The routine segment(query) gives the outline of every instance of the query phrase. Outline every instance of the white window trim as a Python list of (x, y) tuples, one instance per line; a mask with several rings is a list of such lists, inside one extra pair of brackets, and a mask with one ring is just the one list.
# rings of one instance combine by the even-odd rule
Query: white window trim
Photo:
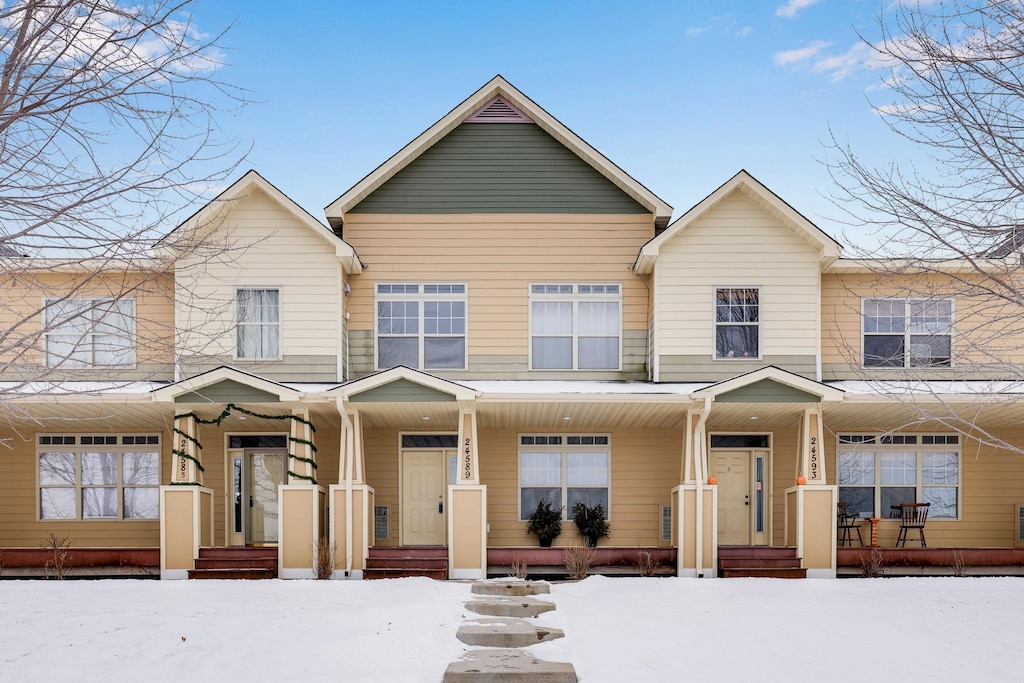
[[(419, 303), (419, 332), (415, 335), (418, 341), (418, 370), (442, 372), (463, 371), (468, 369), (470, 341), (470, 329), (469, 284), (464, 281), (377, 281), (373, 283), (374, 298), (373, 309), (373, 350), (374, 368), (378, 370), (389, 369), (380, 367), (378, 321), (378, 301), (415, 301)], [(453, 302), (463, 302), (465, 306), (465, 330), (463, 334), (432, 334), (428, 336), (445, 337), (462, 337), (464, 341), (464, 355), (462, 368), (427, 368), (424, 364), (425, 347), (424, 314), (424, 301)], [(382, 285), (418, 285), (419, 293), (379, 293), (378, 288)], [(461, 293), (423, 293), (424, 285), (462, 286), (465, 290)], [(414, 335), (384, 335), (388, 336), (404, 336), (410, 338)]]
[[(234, 339), (233, 344), (233, 360), (237, 361), (254, 363), (278, 361), (283, 360), (284, 336), (284, 287), (277, 285), (240, 285), (235, 287), (235, 294), (231, 304), (233, 308), (232, 313)], [(278, 323), (239, 323), (238, 318), (238, 293), (245, 290), (276, 290), (278, 294)], [(273, 357), (251, 357), (239, 355), (238, 340), (238, 333), (237, 329), (239, 325), (274, 325), (278, 326), (278, 355)]]
[[(136, 297), (84, 297), (52, 298), (42, 298), (42, 324), (44, 328), (43, 336), (42, 363), (44, 367), (66, 370), (110, 369), (128, 370), (138, 368), (137, 317)], [(134, 360), (130, 363), (111, 365), (100, 365), (93, 362), (95, 344), (94, 337), (98, 335), (93, 330), (95, 324), (91, 316), (92, 309), (90, 308), (89, 316), (90, 331), (84, 335), (89, 338), (88, 351), (90, 360), (84, 365), (49, 365), (48, 338), (55, 330), (49, 330), (45, 321), (46, 310), (54, 301), (75, 301), (77, 300), (92, 302), (93, 307), (95, 302), (116, 301), (131, 301), (132, 311), (129, 319), (131, 328), (128, 332)]]
[[(837, 492), (839, 487), (874, 489), (874, 507), (882, 522), (899, 522), (899, 519), (888, 518), (887, 511), (881, 509), (881, 488), (898, 488), (902, 485), (882, 485), (881, 480), (881, 452), (899, 452), (916, 453), (915, 495), (917, 502), (922, 502), (922, 488), (950, 488), (949, 484), (937, 485), (923, 485), (923, 459), (920, 454), (926, 452), (936, 452), (953, 451), (957, 452), (958, 480), (955, 486), (957, 490), (957, 517), (929, 517), (930, 521), (953, 522), (963, 521), (963, 494), (964, 480), (963, 436), (950, 432), (898, 433), (858, 432), (844, 431), (836, 434), (835, 464), (836, 468), (835, 477)], [(839, 480), (839, 451), (852, 452), (870, 452), (875, 454), (874, 472), (876, 482), (872, 485), (841, 484)], [(958, 436), (958, 444), (922, 444), (923, 436), (954, 436)], [(881, 439), (886, 436), (917, 436), (918, 444), (882, 444)], [(840, 443), (840, 436), (862, 436), (876, 438), (876, 443)]]
[[(922, 297), (861, 297), (860, 324), (860, 350), (859, 367), (869, 371), (890, 371), (904, 369), (927, 370), (942, 370), (956, 367), (955, 333), (956, 329), (956, 301), (953, 295), (926, 298)], [(950, 362), (948, 366), (910, 366), (909, 339), (911, 334), (909, 330), (910, 308), (909, 303), (914, 302), (927, 302), (947, 299), (950, 303)], [(866, 355), (865, 340), (867, 334), (878, 334), (884, 336), (897, 336), (896, 333), (866, 333), (866, 322), (867, 316), (865, 311), (866, 301), (875, 301), (902, 301), (906, 303), (904, 333), (904, 362), (902, 366), (882, 366), (865, 364)]]
[[(37, 522), (54, 523), (68, 522), (105, 523), (152, 523), (159, 520), (159, 491), (163, 478), (162, 468), (163, 462), (162, 437), (151, 432), (145, 433), (106, 434), (102, 436), (116, 436), (117, 444), (84, 445), (80, 443), (81, 437), (98, 436), (94, 433), (84, 432), (71, 434), (57, 433), (40, 433), (35, 435), (35, 518)], [(83, 485), (82, 480), (82, 470), (81, 457), (82, 452), (112, 452), (118, 454), (118, 483), (114, 485)], [(42, 453), (75, 453), (76, 484), (72, 485), (42, 485), (40, 475), (40, 457)], [(123, 453), (152, 453), (157, 453), (157, 484), (135, 485), (125, 485), (123, 479)], [(87, 488), (116, 488), (118, 493), (117, 504), (118, 514), (114, 517), (82, 517), (82, 491)], [(124, 488), (151, 488), (157, 490), (158, 502), (158, 513), (156, 517), (142, 518), (124, 517)], [(43, 518), (42, 513), (42, 492), (43, 488), (62, 488), (75, 490), (75, 518)], [(49, 445), (39, 445), (40, 437), (65, 437), (76, 436), (76, 445), (53, 444)], [(158, 444), (122, 444), (123, 436), (157, 436)]]
[[(762, 287), (754, 285), (717, 285), (712, 288), (711, 297), (712, 304), (711, 311), (711, 323), (712, 327), (711, 342), (711, 356), (714, 361), (732, 362), (743, 361), (759, 361), (763, 359), (763, 352), (764, 342), (762, 325), (763, 321), (763, 306)], [(718, 323), (717, 318), (717, 300), (718, 290), (729, 290), (744, 289), (757, 291), (758, 307), (758, 323)], [(758, 332), (758, 347), (756, 356), (740, 357), (719, 357), (717, 353), (717, 330), (719, 324), (730, 326), (747, 326), (756, 325)]]
[[(617, 372), (622, 370), (623, 344), (623, 283), (610, 281), (592, 282), (567, 282), (537, 281), (528, 283), (528, 366), (530, 371), (551, 373), (568, 372)], [(569, 302), (573, 304), (572, 355), (572, 368), (535, 368), (533, 360), (533, 324), (532, 305), (535, 301)], [(618, 355), (616, 368), (579, 368), (578, 339), (579, 341), (578, 327), (579, 323), (578, 304), (588, 302), (618, 302)], [(577, 290), (580, 285), (589, 286), (618, 286), (618, 294), (580, 294)], [(548, 286), (550, 285), (569, 285), (573, 287), (573, 292), (552, 294), (533, 292), (534, 286)]]
[[(570, 452), (594, 452), (599, 449), (608, 451), (608, 484), (604, 487), (573, 487), (577, 488), (606, 488), (608, 492), (608, 502), (605, 519), (610, 523), (612, 519), (613, 484), (613, 466), (612, 437), (610, 433), (598, 432), (547, 433), (543, 432), (524, 432), (516, 434), (517, 452), (516, 470), (517, 490), (517, 506), (520, 522), (528, 522), (529, 514), (524, 515), (522, 508), (522, 484), (521, 455), (524, 450), (532, 452), (556, 452), (562, 454), (562, 481), (561, 485), (563, 502), (562, 508), (563, 522), (572, 522), (572, 515), (567, 505), (568, 489), (568, 458), (563, 456)], [(523, 436), (551, 436), (562, 437), (562, 444), (554, 445), (524, 445), (520, 442)], [(581, 437), (584, 436), (607, 437), (608, 444), (572, 445), (567, 443), (568, 437)]]

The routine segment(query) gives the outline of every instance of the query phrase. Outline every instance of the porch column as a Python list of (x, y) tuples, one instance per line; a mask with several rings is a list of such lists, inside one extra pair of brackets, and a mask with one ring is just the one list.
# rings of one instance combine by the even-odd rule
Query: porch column
[(672, 489), (673, 536), (677, 551), (677, 575), (693, 577), (702, 576), (715, 576), (717, 563), (717, 485), (707, 483), (708, 461), (705, 424), (711, 409), (711, 398), (706, 398), (702, 407), (688, 410), (686, 415), (680, 485)]
[[(795, 547), (808, 576), (834, 578), (836, 574), (836, 538), (837, 486), (827, 484), (823, 445), (823, 424), (820, 406), (805, 409), (801, 417), (797, 477), (797, 484), (786, 490), (785, 507), (785, 541), (787, 546)], [(801, 477), (805, 483), (800, 485)]]
[(373, 528), (374, 490), (365, 484), (365, 473), (361, 417), (358, 411), (342, 399), (338, 399), (338, 408), (341, 418), (339, 483), (329, 486), (329, 535), (335, 550), (335, 578), (362, 578), (369, 547), (373, 545)]
[(314, 441), (315, 430), (307, 409), (293, 409), (288, 446), (288, 484), (278, 485), (279, 514), (278, 519), (278, 565), (280, 578), (315, 578), (314, 564), (320, 538), (325, 532), (326, 491), (316, 480), (316, 447)]
[(476, 409), (473, 401), (461, 401), (460, 405), (459, 424), (459, 468), (455, 485), (448, 488), (448, 555), (449, 579), (486, 579), (487, 567), (487, 511), (486, 486), (480, 484)]
[(201, 445), (198, 439), (197, 422), (194, 413), (175, 415), (174, 421), (172, 446), (173, 464), (169, 485), (160, 486), (160, 570), (162, 579), (186, 579), (189, 571), (193, 568), (201, 546), (210, 546), (213, 542), (213, 491), (202, 486), (203, 467), (201, 463)]

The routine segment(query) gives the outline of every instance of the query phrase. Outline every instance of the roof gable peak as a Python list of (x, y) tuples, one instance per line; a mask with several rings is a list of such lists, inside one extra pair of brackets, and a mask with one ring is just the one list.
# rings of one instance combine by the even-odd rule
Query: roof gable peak
[(523, 112), (502, 95), (497, 95), (465, 119), (464, 123), (534, 123), (533, 119)]

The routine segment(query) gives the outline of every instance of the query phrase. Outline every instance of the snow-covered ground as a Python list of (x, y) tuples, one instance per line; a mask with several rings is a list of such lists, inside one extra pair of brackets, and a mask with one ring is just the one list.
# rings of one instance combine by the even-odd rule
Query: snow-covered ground
[[(965, 578), (783, 581), (773, 580), (616, 579), (593, 577), (576, 584), (556, 584), (550, 597), (558, 607), (538, 620), (566, 630), (566, 639), (529, 648), (538, 657), (571, 661), (584, 683), (677, 680), (760, 681), (1024, 681), (1024, 580), (1011, 578)], [(462, 607), (470, 596), (468, 584), (404, 579), (372, 582), (244, 581), (0, 581), (0, 681), (140, 681), (144, 683), (300, 681), (439, 682), (446, 666), (468, 648), (454, 638), (459, 624), (474, 617)]]

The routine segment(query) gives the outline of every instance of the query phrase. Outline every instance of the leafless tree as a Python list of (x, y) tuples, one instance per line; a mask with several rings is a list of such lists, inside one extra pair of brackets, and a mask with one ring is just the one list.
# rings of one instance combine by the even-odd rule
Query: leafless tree
[[(855, 144), (831, 138), (827, 164), (835, 186), (834, 203), (845, 211), (850, 224), (875, 229), (882, 246), (859, 253), (872, 272), (838, 277), (852, 290), (917, 301), (917, 321), (905, 310), (907, 325), (917, 325), (918, 348), (914, 350), (914, 330), (908, 329), (907, 348), (881, 343), (874, 364), (894, 367), (885, 375), (900, 377), (904, 382), (876, 382), (879, 389), (900, 397), (908, 386), (935, 394), (927, 401), (906, 400), (915, 410), (916, 419), (970, 435), (986, 443), (1021, 452), (1021, 448), (1003, 440), (996, 431), (983, 429), (981, 415), (991, 407), (945, 400), (921, 380), (956, 379), (991, 380), (991, 392), (1006, 391), (1024, 381), (1024, 273), (1021, 269), (1024, 234), (1024, 3), (1006, 0), (950, 0), (933, 3), (902, 2), (880, 14), (880, 40), (867, 42), (873, 50), (872, 62), (885, 67), (881, 102), (872, 105), (891, 131), (921, 152), (918, 160), (875, 165), (856, 151)], [(847, 350), (852, 368), (867, 364), (861, 336), (836, 341)], [(955, 300), (955, 336), (933, 315), (942, 300)], [(940, 348), (948, 342), (940, 336), (951, 335), (955, 353)]]
[[(175, 212), (201, 199), (233, 172), (247, 151), (220, 128), (218, 117), (246, 105), (246, 93), (222, 80), (224, 29), (209, 33), (192, 23), (190, 0), (24, 0), (0, 5), (0, 289), (0, 380), (47, 382), (57, 377), (73, 377), (75, 369), (95, 365), (112, 367), (141, 366), (174, 352), (173, 320), (150, 312), (160, 307), (145, 303), (174, 296), (170, 262), (152, 250), (158, 238), (172, 227)], [(179, 250), (205, 248), (199, 242), (176, 244)]]

